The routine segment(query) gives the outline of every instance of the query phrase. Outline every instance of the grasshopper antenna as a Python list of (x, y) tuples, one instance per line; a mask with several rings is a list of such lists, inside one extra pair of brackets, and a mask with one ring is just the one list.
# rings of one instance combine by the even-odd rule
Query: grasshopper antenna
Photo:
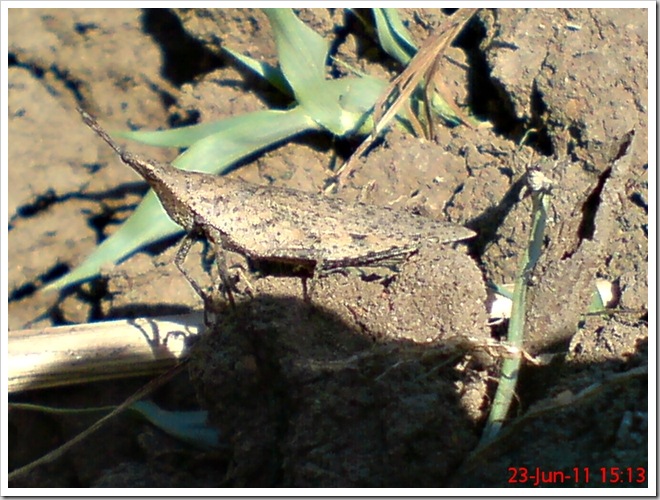
[(78, 107), (77, 109), (81, 116), (85, 124), (88, 126), (108, 144), (121, 157), (123, 158), (127, 155), (123, 148), (120, 147), (117, 142), (112, 139), (109, 135), (90, 114), (83, 110), (82, 108)]

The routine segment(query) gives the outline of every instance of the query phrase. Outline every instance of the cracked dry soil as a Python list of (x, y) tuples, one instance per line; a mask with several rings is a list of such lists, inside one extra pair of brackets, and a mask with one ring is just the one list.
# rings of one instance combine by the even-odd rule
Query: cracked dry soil
[[(255, 299), (240, 300), (193, 348), (190, 372), (154, 394), (155, 401), (169, 410), (204, 406), (227, 446), (213, 453), (195, 450), (128, 416), (119, 417), (59, 460), (15, 482), (14, 486), (74, 486), (179, 487), (248, 486), (371, 487), (531, 486), (512, 482), (512, 468), (549, 471), (591, 470), (590, 482), (552, 482), (544, 486), (645, 486), (628, 480), (616, 485), (601, 480), (601, 467), (647, 467), (648, 409), (646, 367), (648, 354), (647, 17), (641, 9), (496, 9), (479, 11), (449, 50), (441, 75), (451, 97), (490, 127), (438, 127), (436, 142), (421, 141), (395, 129), (364, 160), (340, 196), (414, 211), (473, 228), (479, 236), (465, 245), (424, 248), (393, 276), (380, 269), (333, 275), (318, 282), (312, 307), (302, 301), (299, 280), (278, 278), (251, 279)], [(142, 183), (99, 141), (92, 141), (74, 106), (85, 105), (110, 129), (165, 127), (232, 116), (284, 103), (221, 54), (221, 45), (275, 63), (275, 48), (266, 19), (259, 10), (11, 9), (9, 15), (9, 329), (183, 312), (201, 305), (172, 264), (176, 246), (171, 241), (135, 255), (99, 279), (56, 296), (39, 294), (40, 287), (77, 264), (126, 217), (145, 191)], [(524, 165), (534, 157), (554, 184), (544, 252), (531, 280), (527, 350), (544, 361), (549, 353), (561, 353), (548, 364), (523, 366), (514, 417), (522, 417), (500, 441), (471, 461), (494, 390), (500, 360), (490, 352), (466, 347), (464, 339), (483, 344), (502, 331), (487, 325), (485, 282), (511, 283), (529, 232), (530, 201), (518, 201)], [(319, 191), (335, 158), (350, 152), (349, 143), (310, 133), (248, 161), (232, 174), (249, 181)], [(302, 9), (298, 15), (321, 35), (339, 37), (333, 54), (361, 70), (388, 79), (397, 72), (343, 10)], [(91, 423), (91, 419), (10, 413), (10, 470), (42, 455)], [(11, 400), (65, 406), (96, 406), (119, 402), (145, 383), (143, 379), (13, 394)], [(583, 317), (597, 277), (614, 282), (620, 291), (617, 307), (630, 313)], [(404, 18), (418, 43), (448, 14), (439, 10), (403, 10)], [(158, 160), (171, 160), (176, 153), (132, 146)], [(526, 148), (516, 146), (530, 127), (539, 130)], [(201, 259), (190, 257), (191, 272), (204, 279)], [(603, 384), (591, 397), (573, 397), (595, 384)], [(232, 255), (230, 265), (246, 264)], [(633, 130), (629, 154), (623, 153)]]

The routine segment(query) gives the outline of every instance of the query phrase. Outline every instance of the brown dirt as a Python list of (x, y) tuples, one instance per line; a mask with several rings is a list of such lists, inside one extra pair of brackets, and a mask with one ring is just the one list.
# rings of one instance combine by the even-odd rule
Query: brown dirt
[[(366, 158), (340, 196), (413, 210), (474, 229), (479, 236), (465, 245), (423, 249), (394, 275), (381, 269), (332, 275), (317, 282), (312, 306), (302, 301), (299, 279), (250, 277), (254, 298), (239, 293), (239, 304), (194, 346), (189, 374), (157, 392), (154, 399), (166, 408), (191, 408), (199, 401), (221, 433), (225, 448), (213, 453), (196, 451), (145, 424), (122, 416), (56, 462), (16, 481), (14, 486), (207, 486), (532, 486), (510, 479), (523, 468), (555, 471), (590, 470), (590, 480), (554, 481), (544, 486), (612, 486), (602, 480), (601, 467), (647, 467), (648, 413), (646, 367), (648, 290), (647, 11), (631, 9), (482, 10), (464, 30), (441, 72), (453, 99), (489, 126), (440, 128), (433, 143), (393, 130)], [(94, 111), (109, 129), (169, 127), (196, 119), (203, 122), (283, 104), (276, 94), (238, 69), (219, 52), (222, 45), (274, 63), (277, 56), (266, 18), (259, 10), (11, 9), (9, 16), (9, 326), (11, 330), (123, 317), (182, 312), (201, 304), (171, 263), (176, 247), (163, 245), (136, 254), (98, 280), (57, 295), (39, 293), (40, 287), (82, 261), (127, 215), (145, 190), (104, 144), (91, 138), (74, 109), (77, 104)], [(544, 360), (559, 352), (547, 365), (526, 365), (520, 376), (518, 420), (493, 446), (467, 460), (477, 444), (493, 392), (499, 358), (473, 346), (487, 343), (502, 327), (487, 327), (485, 282), (512, 283), (529, 230), (531, 200), (519, 200), (523, 167), (534, 158), (554, 185), (544, 252), (530, 282), (527, 349)], [(312, 133), (262, 154), (232, 174), (246, 180), (320, 191), (336, 156), (345, 154), (353, 144)], [(334, 53), (362, 71), (389, 78), (399, 69), (384, 59), (366, 35), (355, 36), (357, 24), (342, 9), (300, 11), (302, 19), (324, 36), (339, 36)], [(10, 413), (10, 469), (23, 465), (63, 442), (94, 419)], [(14, 394), (12, 400), (64, 406), (96, 406), (120, 402), (144, 380)], [(620, 288), (618, 306), (633, 313), (584, 318), (596, 277), (609, 280)], [(445, 16), (438, 11), (405, 11), (410, 30), (420, 42)], [(527, 147), (516, 146), (530, 127), (538, 130)], [(621, 155), (628, 132), (635, 131), (629, 156)], [(191, 256), (189, 266), (204, 280), (202, 266)], [(150, 150), (148, 155), (165, 160), (176, 153)], [(229, 265), (245, 267), (244, 259), (233, 255)], [(618, 486), (639, 486), (626, 478)]]

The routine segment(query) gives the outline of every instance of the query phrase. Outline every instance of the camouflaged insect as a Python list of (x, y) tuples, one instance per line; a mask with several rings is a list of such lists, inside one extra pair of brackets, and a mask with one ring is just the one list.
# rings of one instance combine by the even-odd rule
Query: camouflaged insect
[[(79, 109), (85, 123), (110, 145), (126, 164), (146, 180), (155, 192), (168, 215), (190, 235), (201, 234), (214, 244), (218, 253), (224, 249), (239, 253), (256, 263), (291, 268), (291, 276), (318, 277), (336, 269), (350, 267), (376, 265), (381, 262), (402, 259), (416, 251), (424, 240), (440, 244), (468, 239), (476, 233), (466, 228), (416, 215), (401, 210), (367, 205), (281, 187), (263, 186), (219, 176), (180, 170), (169, 164), (148, 160), (124, 150), (118, 146), (89, 114)], [(190, 280), (180, 265), (191, 246), (184, 241), (177, 257), (177, 264)], [(190, 283), (200, 293), (199, 286)]]

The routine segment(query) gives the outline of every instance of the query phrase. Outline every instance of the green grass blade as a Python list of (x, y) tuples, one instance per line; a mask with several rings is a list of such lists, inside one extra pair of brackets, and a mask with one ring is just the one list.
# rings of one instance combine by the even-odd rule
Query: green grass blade
[(590, 313), (597, 313), (606, 311), (606, 306), (599, 291), (596, 289), (592, 295), (592, 298), (589, 306), (587, 312)]
[[(165, 411), (150, 401), (139, 401), (134, 403), (127, 408), (163, 431), (179, 440), (203, 449), (217, 449), (220, 445), (220, 432), (207, 424), (207, 411)], [(9, 407), (13, 410), (32, 411), (53, 415), (73, 416), (101, 412), (106, 413), (115, 410), (117, 406), (108, 406), (89, 408), (67, 408), (55, 407), (26, 403), (10, 403)]]
[[(295, 135), (305, 130), (317, 128), (316, 124), (306, 116), (301, 107), (286, 111), (264, 111), (230, 119), (236, 124), (234, 128), (207, 137), (197, 142), (187, 151), (172, 163), (180, 168), (211, 173), (225, 173), (238, 160)], [(99, 245), (80, 266), (47, 286), (46, 289), (61, 289), (72, 284), (90, 279), (98, 275), (102, 267), (119, 261), (147, 244), (167, 238), (182, 230), (168, 218), (151, 190), (136, 210), (117, 231)]]
[(256, 74), (264, 79), (284, 94), (293, 97), (294, 92), (279, 68), (274, 67), (265, 62), (258, 61), (250, 57), (234, 51), (224, 46), (223, 49), (238, 61)]
[(404, 26), (400, 19), (396, 10), (389, 8), (385, 9), (375, 8), (373, 11), (375, 20), (378, 39), (381, 46), (386, 53), (404, 65), (407, 65), (410, 60), (417, 50), (408, 31)]
[(363, 77), (347, 77), (327, 82), (328, 88), (332, 88), (333, 93), (339, 95), (341, 107), (347, 112), (362, 115), (370, 111), (374, 105), (377, 99), (387, 86), (387, 82), (383, 80), (368, 75)]
[[(531, 230), (529, 244), (521, 258), (519, 272), (515, 280), (511, 314), (507, 335), (507, 342), (521, 353), (523, 346), (525, 323), (527, 288), (530, 274), (541, 255), (546, 224), (548, 200), (546, 194), (542, 191), (532, 193), (533, 207)], [(479, 448), (484, 447), (496, 437), (500, 430), (510, 408), (514, 395), (521, 363), (521, 355), (503, 360), (500, 380), (490, 413), (480, 441)]]
[(400, 19), (397, 9), (391, 8), (384, 8), (382, 10), (393, 34), (398, 39), (398, 43), (411, 55), (416, 54), (417, 48), (411, 34)]
[(26, 403), (8, 403), (8, 409), (11, 410), (32, 411), (54, 415), (79, 415), (92, 413), (107, 412), (111, 411), (117, 407), (115, 406), (109, 406), (86, 408), (72, 408), (52, 407), (38, 404)]
[(326, 65), (329, 49), (329, 43), (300, 20), (291, 9), (264, 9), (273, 29), (281, 68), (284, 75), (296, 95), (303, 93), (310, 87), (314, 87), (325, 80)]
[(363, 77), (348, 77), (327, 82), (328, 89), (334, 94), (339, 95), (339, 102), (344, 111), (345, 123), (345, 128), (347, 133), (354, 133), (367, 134), (373, 129), (373, 122), (371, 119), (371, 112), (376, 101), (387, 86), (387, 82), (370, 76)]
[[(433, 93), (431, 100), (431, 107), (434, 114), (440, 117), (447, 122), (450, 126), (459, 126), (463, 121), (458, 117), (454, 111), (438, 93)], [(477, 126), (478, 122), (473, 119), (471, 121), (473, 126)]]
[(270, 146), (277, 144), (306, 130), (319, 129), (318, 125), (306, 115), (306, 111), (299, 106), (286, 111), (274, 110), (261, 111), (231, 118), (234, 127), (219, 134), (213, 135), (196, 142), (173, 162), (174, 166), (187, 170), (191, 170), (208, 173), (225, 173), (237, 161)]
[(117, 263), (130, 254), (146, 245), (181, 232), (181, 228), (173, 222), (165, 215), (159, 202), (153, 191), (149, 191), (136, 210), (122, 225), (116, 232), (99, 244), (89, 256), (78, 266), (68, 273), (46, 286), (44, 290), (61, 289), (79, 282), (86, 281), (100, 274), (102, 268), (111, 263)]
[(332, 85), (329, 86), (325, 77), (329, 43), (300, 20), (291, 9), (264, 9), (273, 29), (282, 71), (294, 92), (297, 101), (306, 111), (311, 118), (335, 135), (343, 135), (356, 126), (353, 114), (344, 111), (340, 103), (340, 96)]
[(231, 118), (208, 123), (199, 124), (166, 130), (113, 131), (113, 137), (127, 139), (144, 144), (160, 147), (167, 147), (186, 148), (211, 135), (226, 133), (227, 130), (231, 130), (234, 125)]
[(164, 410), (151, 401), (138, 401), (129, 406), (129, 409), (135, 412), (161, 430), (177, 439), (202, 449), (217, 449), (220, 445), (220, 434), (218, 430), (207, 423), (207, 411), (170, 411)]
[[(169, 130), (149, 131), (123, 131), (114, 133), (114, 137), (121, 137), (145, 144), (161, 147), (189, 147), (208, 137), (213, 136), (233, 142), (242, 142), (241, 134), (248, 133), (248, 141), (252, 135), (253, 130), (264, 128), (263, 133), (267, 133), (265, 127), (269, 126), (281, 119), (285, 125), (290, 118), (291, 110), (265, 110), (220, 120), (213, 122), (193, 125)], [(302, 114), (302, 110), (296, 112)], [(274, 136), (279, 135), (275, 131)], [(314, 124), (309, 120), (310, 125)]]

